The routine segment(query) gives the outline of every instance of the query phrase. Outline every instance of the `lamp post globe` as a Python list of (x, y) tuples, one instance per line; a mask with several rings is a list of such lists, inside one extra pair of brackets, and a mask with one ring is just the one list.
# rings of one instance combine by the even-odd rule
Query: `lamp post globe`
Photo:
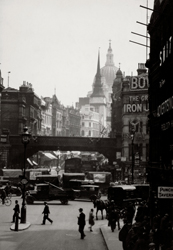
[(30, 141), (31, 134), (28, 131), (28, 127), (25, 126), (23, 129), (23, 132), (21, 136), (22, 136), (22, 142), (24, 145), (24, 155), (23, 170), (23, 174), (22, 181), (21, 181), (23, 186), (22, 191), (22, 198), (23, 200), (22, 199), (21, 215), (21, 223), (26, 223), (26, 207), (25, 190), (25, 186), (27, 182), (25, 174), (26, 170), (26, 149), (27, 145)]

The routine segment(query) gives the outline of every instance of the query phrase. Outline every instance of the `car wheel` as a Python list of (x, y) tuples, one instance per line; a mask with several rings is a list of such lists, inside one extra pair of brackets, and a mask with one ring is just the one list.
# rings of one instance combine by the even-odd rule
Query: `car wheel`
[(68, 204), (68, 200), (60, 200), (63, 205), (67, 205)]
[(77, 199), (80, 198), (80, 194), (78, 193), (76, 194), (75, 195), (76, 200)]

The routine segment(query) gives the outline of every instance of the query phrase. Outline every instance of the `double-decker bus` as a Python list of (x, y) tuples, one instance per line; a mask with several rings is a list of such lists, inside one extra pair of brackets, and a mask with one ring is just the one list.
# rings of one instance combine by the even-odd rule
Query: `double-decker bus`
[(70, 158), (65, 160), (65, 164), (64, 171), (66, 173), (80, 173), (84, 172), (82, 170), (82, 161), (80, 157), (73, 157), (75, 158)]
[(86, 173), (92, 171), (97, 171), (98, 169), (98, 161), (96, 160), (90, 159), (92, 160), (82, 159), (79, 157), (73, 157), (75, 158), (70, 158), (65, 160), (65, 165), (64, 172), (67, 173)]

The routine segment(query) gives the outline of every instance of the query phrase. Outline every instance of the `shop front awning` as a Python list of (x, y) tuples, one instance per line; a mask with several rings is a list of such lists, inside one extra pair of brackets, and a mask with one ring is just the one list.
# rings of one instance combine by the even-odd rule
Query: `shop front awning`
[(38, 164), (34, 161), (28, 158), (27, 157), (27, 162), (32, 166), (38, 166)]
[(32, 161), (28, 158), (27, 159), (28, 162), (32, 167), (33, 165)]
[(47, 153), (43, 152), (44, 155), (51, 160), (57, 159), (57, 157), (50, 153)]
[(39, 165), (34, 161), (32, 161), (33, 164), (37, 166)]

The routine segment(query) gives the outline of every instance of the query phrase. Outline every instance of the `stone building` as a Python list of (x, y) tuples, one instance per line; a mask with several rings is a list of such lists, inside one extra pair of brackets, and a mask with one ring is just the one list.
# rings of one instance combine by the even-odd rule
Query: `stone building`
[(81, 136), (87, 137), (99, 137), (100, 135), (100, 117), (99, 113), (95, 111), (94, 107), (93, 107), (89, 105), (84, 105), (86, 106), (82, 106), (80, 110), (81, 118)]
[(173, 147), (173, 87), (172, 80), (173, 58), (173, 24), (172, 20), (173, 12), (173, 0), (155, 1), (154, 2), (154, 9), (148, 26), (148, 30), (150, 37), (150, 57), (146, 64), (149, 69), (149, 99), (150, 103), (149, 118), (150, 140), (148, 179), (151, 186), (150, 201), (152, 204), (152, 214), (154, 214), (156, 208), (155, 205), (157, 201), (158, 211), (163, 215), (168, 212), (169, 218), (173, 221)]
[[(147, 128), (148, 122), (148, 76), (146, 72), (145, 64), (138, 64), (138, 76), (126, 76), (124, 79), (120, 69), (117, 71), (113, 86), (112, 103), (112, 129), (111, 136), (116, 138), (116, 134), (122, 134), (122, 151), (117, 153), (117, 164), (118, 162), (119, 179), (128, 179), (128, 183), (132, 181), (132, 179), (128, 177), (134, 175), (134, 182), (145, 182), (146, 176), (146, 168), (149, 154), (148, 149), (149, 137)], [(134, 157), (134, 162), (132, 162), (132, 157)], [(134, 164), (134, 168), (132, 170), (132, 164)], [(132, 133), (132, 129), (134, 129), (133, 136)]]
[(23, 127), (26, 125), (29, 129), (29, 132), (33, 134), (33, 135), (37, 135), (40, 134), (41, 130), (41, 117), (40, 98), (35, 94), (31, 84), (24, 81), (22, 85), (19, 88), (19, 90), (9, 87), (5, 89), (2, 91), (1, 102), (2, 106), (1, 121), (2, 128), (8, 129), (10, 134), (14, 135), (19, 134), (23, 131)]
[(62, 136), (63, 120), (63, 109), (64, 107), (60, 102), (56, 96), (57, 95), (53, 95), (52, 100), (52, 135), (55, 136)]
[[(112, 89), (113, 83), (116, 76), (116, 73), (118, 70), (114, 63), (114, 56), (113, 51), (111, 45), (111, 41), (109, 41), (109, 47), (106, 56), (106, 61), (105, 66), (104, 66), (100, 68), (100, 73), (101, 77), (100, 79), (102, 87), (106, 102), (106, 124), (104, 124), (105, 127), (107, 131), (107, 136), (111, 129), (111, 105), (112, 99), (111, 101)], [(96, 76), (94, 77), (93, 86), (93, 92), (96, 81)], [(89, 96), (93, 93), (89, 91), (88, 96)]]
[(52, 131), (53, 127), (52, 124), (53, 118), (51, 117), (53, 117), (52, 100), (50, 97), (41, 97), (41, 114), (42, 118), (41, 129), (41, 135), (46, 136), (52, 136)]
[(68, 135), (65, 136), (80, 136), (80, 130), (81, 118), (80, 113), (78, 109), (76, 109), (72, 106), (73, 107), (67, 107), (67, 112), (69, 124), (69, 128)]

